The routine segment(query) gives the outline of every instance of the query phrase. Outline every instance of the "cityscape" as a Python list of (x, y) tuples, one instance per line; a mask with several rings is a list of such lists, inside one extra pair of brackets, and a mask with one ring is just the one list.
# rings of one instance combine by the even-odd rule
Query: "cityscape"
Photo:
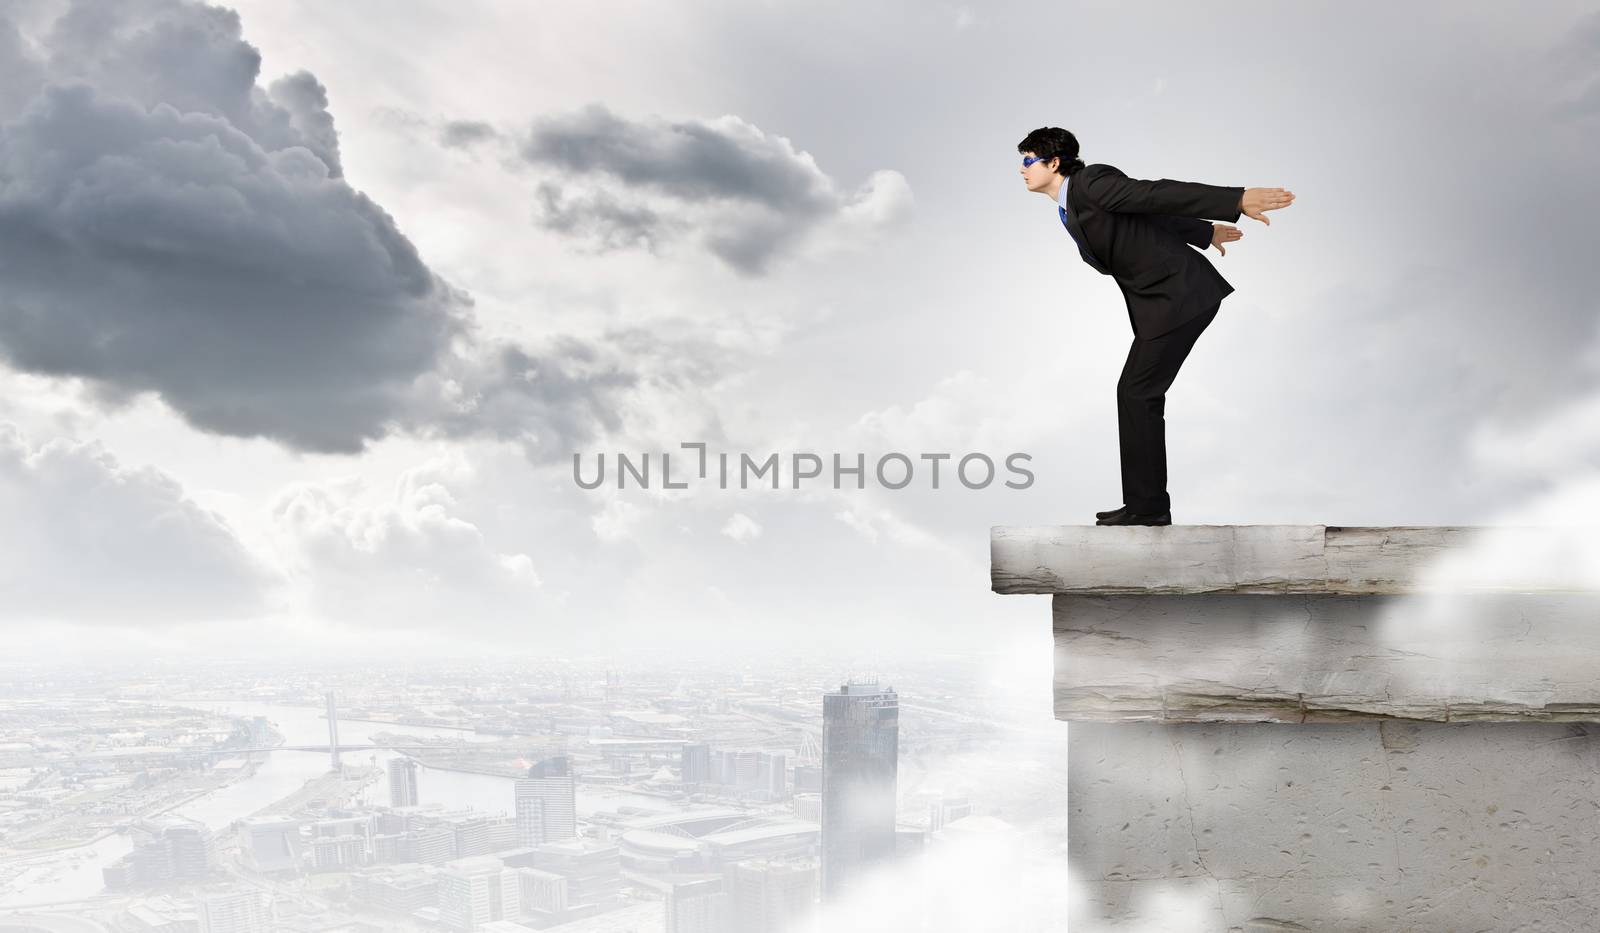
[(1064, 775), (1064, 733), (1044, 714), (991, 698), (957, 668), (847, 674), (828, 683), (824, 664), (720, 672), (576, 661), (521, 665), (447, 664), (402, 669), (256, 670), (244, 663), (148, 665), (141, 673), (0, 669), (0, 929), (110, 933), (243, 933), (407, 930), (443, 933), (521, 933), (528, 930), (711, 933), (813, 930), (852, 897), (882, 898), (872, 886), (938, 852), (981, 853), (985, 863), (1020, 864), (1064, 844)]

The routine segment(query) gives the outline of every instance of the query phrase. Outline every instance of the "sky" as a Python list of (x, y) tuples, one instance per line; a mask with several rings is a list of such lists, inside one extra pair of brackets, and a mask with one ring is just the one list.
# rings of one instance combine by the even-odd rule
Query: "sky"
[[(1082, 524), (1119, 503), (1114, 385), (1132, 335), (1117, 286), (1082, 263), (1048, 201), (1023, 187), (1016, 145), (1035, 126), (1070, 128), (1085, 157), (1139, 177), (1293, 189), (1296, 202), (1209, 259), (1235, 287), (1167, 395), (1172, 520), (1180, 524), (1458, 525), (1572, 520), (1600, 505), (1600, 347), (1594, 293), (1592, 154), (1600, 140), (1600, 7), (1594, 4), (1114, 4), (556, 3), (0, 2), (0, 514), (0, 629), (18, 654), (396, 652), (813, 651), (872, 657), (990, 649), (1036, 667), (1049, 665), (1048, 598), (992, 595), (987, 575), (990, 526)], [(581, 489), (572, 454), (674, 454), (695, 442), (731, 455), (972, 453), (1029, 455), (1032, 485), (800, 488)]]

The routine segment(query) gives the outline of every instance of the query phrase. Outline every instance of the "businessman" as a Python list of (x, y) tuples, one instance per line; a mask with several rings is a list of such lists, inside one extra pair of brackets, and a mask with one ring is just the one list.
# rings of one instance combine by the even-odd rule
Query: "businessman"
[(1185, 247), (1215, 248), (1225, 256), (1224, 244), (1244, 236), (1237, 227), (1210, 223), (1208, 219), (1238, 220), (1241, 213), (1270, 226), (1264, 212), (1288, 207), (1295, 195), (1286, 189), (1217, 186), (1165, 179), (1150, 181), (1131, 179), (1110, 164), (1083, 164), (1075, 135), (1056, 126), (1032, 130), (1017, 146), (1023, 156), (1021, 173), (1027, 188), (1055, 200), (1060, 218), (1086, 264), (1115, 280), (1125, 299), (1134, 337), (1116, 389), (1123, 506), (1097, 515), (1098, 525), (1171, 525), (1164, 429), (1164, 398), (1187, 354), (1233, 288), (1203, 255)]

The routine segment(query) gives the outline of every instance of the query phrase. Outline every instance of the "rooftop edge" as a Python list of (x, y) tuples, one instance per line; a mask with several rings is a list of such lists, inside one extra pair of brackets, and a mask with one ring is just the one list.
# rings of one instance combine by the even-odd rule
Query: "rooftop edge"
[(1582, 546), (1594, 554), (1594, 528), (1522, 526), (1419, 526), (1363, 527), (1320, 525), (1232, 525), (1064, 526), (992, 526), (991, 531), (991, 590), (999, 594), (1194, 594), (1217, 593), (1385, 595), (1424, 592), (1600, 592), (1600, 574), (1573, 555)]

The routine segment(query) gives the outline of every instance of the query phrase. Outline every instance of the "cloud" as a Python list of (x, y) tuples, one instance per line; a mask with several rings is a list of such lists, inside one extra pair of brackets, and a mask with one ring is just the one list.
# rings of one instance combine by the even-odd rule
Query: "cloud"
[(1484, 421), (1477, 424), (1470, 438), (1470, 449), (1474, 460), (1488, 471), (1504, 475), (1521, 475), (1528, 478), (1562, 479), (1578, 473), (1600, 469), (1600, 387), (1593, 392), (1564, 404), (1531, 421), (1525, 419), (1510, 423)]
[(560, 458), (597, 431), (618, 424), (622, 393), (639, 383), (637, 367), (667, 371), (680, 361), (692, 373), (704, 361), (635, 334), (607, 335), (644, 351), (628, 361), (574, 336), (556, 336), (536, 345), (516, 345), (478, 335), (470, 297), (434, 274), (388, 213), (345, 180), (326, 90), (304, 70), (259, 87), (260, 54), (241, 38), (239, 17), (231, 11), (172, 0), (139, 0), (126, 4), (72, 3), (32, 40), (8, 20), (0, 25), (0, 164), (0, 359), (25, 372), (82, 380), (108, 405), (153, 392), (195, 428), (218, 434), (267, 438), (306, 451), (353, 453), (394, 430), (518, 438), (534, 457)]
[[(1593, 385), (1587, 394), (1514, 425), (1480, 422), (1469, 444), (1470, 459), (1486, 473), (1517, 480), (1536, 490), (1518, 501), (1498, 508), (1481, 523), (1487, 527), (1465, 547), (1444, 553), (1423, 568), (1423, 578), (1430, 586), (1448, 590), (1469, 587), (1544, 587), (1577, 591), (1600, 591), (1600, 385)], [(1436, 636), (1454, 631), (1477, 631), (1489, 624), (1481, 607), (1466, 612), (1451, 599), (1432, 597), (1426, 601), (1427, 612), (1413, 610), (1422, 622), (1395, 624), (1402, 633)], [(1600, 351), (1600, 338), (1593, 347)]]
[(787, 137), (771, 134), (732, 114), (702, 120), (628, 119), (595, 102), (574, 112), (539, 117), (519, 143), (520, 157), (559, 179), (540, 183), (535, 204), (537, 225), (591, 244), (599, 252), (638, 246), (654, 252), (680, 240), (692, 240), (743, 275), (762, 275), (774, 261), (834, 225), (875, 228), (893, 225), (906, 215), (912, 197), (900, 173), (880, 169), (854, 192), (843, 192), (806, 151), (797, 151)]
[(744, 513), (734, 513), (723, 526), (721, 530), (722, 534), (736, 541), (742, 542), (755, 539), (761, 535), (762, 531), (761, 525)]
[(630, 540), (640, 526), (651, 516), (642, 508), (633, 502), (618, 496), (607, 496), (604, 506), (591, 517), (590, 524), (597, 539), (603, 542), (621, 542)]
[(372, 505), (363, 501), (370, 489), (358, 481), (297, 484), (280, 494), (270, 509), (304, 613), (328, 624), (386, 630), (422, 629), (444, 638), (501, 631), (507, 626), (539, 623), (541, 577), (528, 554), (495, 549), (477, 525), (463, 517), (451, 487), (470, 482), (473, 472), (460, 453), (429, 461), (400, 475), (390, 500)]
[(453, 148), (466, 148), (494, 138), (499, 134), (490, 124), (481, 121), (463, 120), (452, 120), (446, 122), (439, 132), (439, 140), (442, 145)]
[(677, 224), (664, 215), (645, 207), (631, 207), (602, 190), (564, 200), (560, 186), (545, 181), (536, 188), (535, 201), (540, 226), (547, 230), (571, 236), (580, 242), (588, 242), (596, 254), (638, 245), (653, 253), (662, 239), (676, 235)]
[(174, 478), (156, 469), (124, 466), (97, 442), (57, 438), (35, 445), (14, 424), (0, 423), (0, 569), (6, 626), (29, 621), (116, 625), (134, 623), (157, 626), (249, 617), (264, 610), (278, 578), (248, 552), (222, 517), (197, 505)]
[(149, 110), (79, 84), (47, 87), (17, 120), (0, 128), (0, 173), (7, 181), (0, 196), (0, 272), (11, 285), (0, 302), (0, 350), (12, 365), (29, 372), (88, 378), (109, 398), (153, 390), (197, 428), (225, 434), (272, 437), (312, 451), (353, 451), (402, 413), (413, 380), (432, 369), (445, 342), (462, 331), (461, 298), (433, 275), (379, 207), (331, 175), (327, 165), (305, 148), (267, 150), (214, 114), (180, 112), (164, 103)]

